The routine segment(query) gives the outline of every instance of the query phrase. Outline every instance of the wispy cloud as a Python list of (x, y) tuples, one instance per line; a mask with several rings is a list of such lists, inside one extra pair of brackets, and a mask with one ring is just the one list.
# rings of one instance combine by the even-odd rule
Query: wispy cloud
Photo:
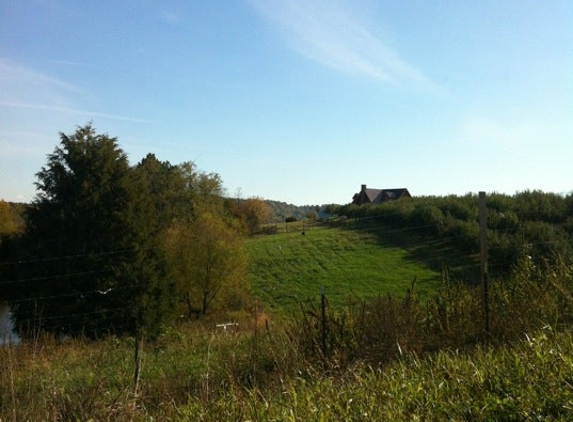
[[(150, 122), (146, 120), (112, 112), (108, 110), (94, 111), (99, 103), (90, 91), (77, 84), (71, 83), (55, 75), (33, 69), (26, 65), (0, 56), (0, 167), (2, 174), (0, 181), (0, 196), (11, 201), (31, 200), (34, 192), (33, 174), (41, 167), (45, 152), (50, 151), (58, 132), (79, 121), (108, 119), (114, 121), (127, 122), (141, 124)], [(67, 66), (76, 66), (76, 63), (60, 63)], [(82, 75), (78, 71), (78, 78)]]
[(407, 63), (379, 36), (372, 31), (366, 19), (353, 12), (361, 7), (358, 1), (347, 2), (340, 0), (249, 0), (249, 2), (260, 15), (274, 24), (283, 34), (287, 42), (296, 50), (307, 58), (337, 70), (353, 74), (365, 76), (383, 82), (399, 86), (415, 83), (428, 87), (433, 85), (423, 73)]
[(165, 23), (170, 24), (177, 24), (181, 22), (181, 16), (177, 13), (171, 10), (161, 10), (159, 13), (159, 19)]
[(0, 86), (8, 85), (9, 84), (15, 88), (24, 84), (32, 88), (43, 87), (49, 87), (71, 93), (81, 94), (85, 91), (76, 85), (65, 82), (58, 79), (29, 69), (10, 60), (0, 58)]
[(90, 65), (86, 63), (61, 59), (57, 59), (59, 60), (52, 60), (51, 62), (55, 64), (72, 67), (89, 67)]
[[(0, 91), (3, 95), (0, 99), (0, 107), (18, 109), (37, 110), (86, 116), (88, 118), (95, 118), (99, 117), (108, 119), (144, 123), (150, 123), (147, 120), (118, 114), (87, 110), (77, 104), (85, 104), (90, 94), (79, 86), (36, 71), (7, 59), (0, 57)], [(67, 61), (68, 66), (73, 64)]]
[(81, 115), (89, 117), (98, 117), (116, 120), (143, 123), (152, 123), (151, 121), (144, 119), (137, 118), (115, 114), (83, 110), (71, 108), (39, 104), (18, 103), (0, 100), (0, 107), (18, 108), (22, 109), (39, 110), (51, 111), (70, 114)]

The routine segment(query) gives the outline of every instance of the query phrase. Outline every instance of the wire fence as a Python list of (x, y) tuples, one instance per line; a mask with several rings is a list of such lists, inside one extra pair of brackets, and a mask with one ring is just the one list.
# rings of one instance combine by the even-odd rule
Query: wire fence
[[(410, 248), (424, 248), (428, 250), (440, 251), (418, 259), (418, 263), (436, 268), (445, 263), (456, 262), (455, 271), (478, 273), (480, 269), (479, 256), (479, 241), (475, 238), (475, 244), (470, 247), (457, 247), (458, 240), (467, 238), (466, 234), (435, 236), (428, 236), (426, 231), (439, 230), (439, 224), (422, 224), (405, 227), (394, 227), (399, 221), (395, 219), (385, 219), (379, 216), (366, 216), (354, 218), (341, 217), (324, 219), (313, 219), (264, 225), (261, 232), (265, 234), (286, 233), (305, 235), (320, 230), (328, 230), (334, 227), (340, 227), (369, 234), (383, 238), (393, 238), (408, 237), (413, 243)], [(78, 254), (71, 254), (0, 262), (0, 269), (5, 270), (9, 267), (30, 267), (58, 263), (62, 271), (45, 275), (29, 276), (9, 278), (2, 281), (4, 287), (18, 286), (23, 291), (40, 283), (45, 284), (65, 280), (70, 291), (42, 295), (30, 290), (28, 296), (12, 300), (11, 305), (16, 307), (27, 303), (57, 301), (63, 299), (88, 300), (92, 297), (103, 297), (111, 291), (92, 288), (86, 288), (82, 285), (87, 278), (100, 276), (113, 273), (113, 268), (90, 268), (80, 271), (69, 271), (67, 266), (80, 261), (98, 258), (112, 258), (130, 251), (125, 249)], [(88, 319), (93, 323), (112, 319), (123, 313), (129, 312), (131, 306), (127, 303), (122, 306), (117, 306), (113, 308), (59, 315), (55, 314), (43, 317), (39, 314), (32, 319), (18, 321), (22, 325), (32, 326), (40, 321), (59, 319), (59, 325), (63, 327), (73, 326)], [(0, 318), (0, 338), (14, 329), (10, 319), (10, 310), (4, 305), (0, 310), (4, 310), (3, 319)], [(489, 265), (490, 270), (504, 272), (512, 262), (497, 262), (493, 260)], [(140, 284), (128, 286), (115, 286), (110, 296), (144, 286)], [(506, 229), (490, 230), (490, 235), (507, 233)], [(547, 245), (547, 241), (529, 242), (530, 246)], [(504, 248), (499, 245), (492, 245), (489, 252), (495, 252)], [(416, 237), (420, 233), (425, 235)]]

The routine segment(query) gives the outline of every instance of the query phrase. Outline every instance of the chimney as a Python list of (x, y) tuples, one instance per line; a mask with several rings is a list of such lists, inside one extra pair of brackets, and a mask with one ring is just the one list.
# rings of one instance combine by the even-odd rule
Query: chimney
[(361, 191), (364, 192), (366, 191), (366, 186), (367, 186), (366, 184), (362, 184), (361, 187)]

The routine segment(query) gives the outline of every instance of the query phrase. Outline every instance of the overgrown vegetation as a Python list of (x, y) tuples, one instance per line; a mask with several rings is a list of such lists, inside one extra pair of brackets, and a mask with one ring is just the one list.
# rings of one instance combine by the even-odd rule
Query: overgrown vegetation
[(420, 301), (415, 284), (403, 295), (384, 296), (342, 308), (326, 303), (324, 318), (318, 300), (302, 306), (289, 322), (276, 324), (265, 319), (258, 306), (252, 306), (252, 314), (239, 316), (239, 331), (223, 331), (204, 320), (169, 330), (143, 347), (141, 379), (136, 391), (134, 381), (133, 337), (110, 337), (95, 342), (76, 339), (57, 341), (43, 335), (21, 345), (0, 347), (0, 357), (5, 364), (0, 371), (0, 420), (204, 420), (447, 420), (567, 420), (573, 417), (573, 338), (569, 329), (573, 315), (573, 273), (571, 267), (560, 261), (537, 264), (525, 255), (506, 279), (491, 283), (491, 332), (485, 335), (480, 288), (445, 278), (434, 295)]
[(61, 135), (61, 143), (38, 174), (39, 196), (28, 208), (0, 202), (0, 281), (3, 296), (12, 306), (23, 342), (0, 346), (0, 420), (205, 420), (573, 420), (573, 268), (573, 195), (562, 196), (534, 191), (509, 196), (496, 194), (487, 196), (490, 284), (488, 308), (489, 324), (485, 325), (484, 294), (478, 281), (478, 203), (476, 195), (416, 198), (369, 206), (329, 206), (327, 212), (339, 217), (322, 222), (311, 209), (304, 220), (284, 213), (278, 223), (262, 225), (274, 215), (262, 199), (224, 199), (220, 176), (199, 172), (191, 162), (173, 165), (150, 154), (132, 167), (115, 140), (87, 125), (71, 135)]
[[(495, 193), (487, 195), (488, 222), (489, 266), (491, 275), (505, 277), (522, 256), (527, 255), (538, 263), (557, 256), (570, 262), (573, 255), (573, 193), (565, 196), (537, 191), (525, 191), (511, 196)], [(476, 193), (463, 196), (429, 197), (418, 197), (396, 201), (391, 201), (378, 205), (359, 206), (351, 204), (340, 206), (334, 205), (328, 207), (327, 212), (346, 217), (355, 224), (369, 224), (373, 221), (390, 231), (399, 232), (405, 230), (420, 237), (420, 253), (435, 253), (435, 243), (446, 252), (456, 251), (459, 258), (453, 260), (453, 264), (459, 264), (460, 260), (471, 266), (473, 256), (477, 258), (479, 251), (478, 199)], [(452, 277), (471, 278), (474, 274), (461, 269), (451, 272)], [(403, 240), (398, 235), (397, 241)], [(443, 262), (436, 262), (440, 267)]]
[(240, 332), (219, 331), (207, 325), (188, 325), (171, 330), (143, 348), (141, 381), (135, 391), (133, 379), (133, 337), (110, 337), (94, 342), (75, 339), (57, 341), (45, 336), (20, 345), (0, 347), (0, 357), (5, 364), (0, 368), (0, 420), (112, 420), (116, 421), (181, 420), (293, 420), (570, 420), (573, 416), (573, 337), (568, 327), (573, 315), (569, 295), (573, 281), (570, 267), (537, 268), (524, 261), (507, 283), (496, 284), (492, 296), (492, 330), (487, 338), (483, 333), (479, 291), (460, 284), (443, 286), (434, 299), (421, 303), (413, 292), (401, 299), (381, 298), (341, 313), (328, 307), (325, 321), (316, 307), (304, 307), (292, 323), (281, 326), (265, 324), (255, 307), (251, 317), (240, 320)]

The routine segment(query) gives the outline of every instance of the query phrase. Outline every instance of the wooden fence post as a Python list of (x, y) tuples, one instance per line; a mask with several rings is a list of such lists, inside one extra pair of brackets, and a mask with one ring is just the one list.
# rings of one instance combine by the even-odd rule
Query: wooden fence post
[(489, 336), (490, 332), (489, 309), (489, 297), (488, 274), (488, 256), (487, 233), (487, 219), (486, 196), (485, 192), (481, 191), (479, 194), (479, 220), (480, 242), (480, 252), (481, 274), (481, 278), (483, 293), (484, 323), (484, 327), (486, 335)]
[(321, 316), (322, 320), (321, 329), (322, 351), (323, 357), (326, 358), (326, 304), (325, 291), (324, 286), (322, 286), (321, 291)]
[(138, 395), (140, 377), (141, 367), (141, 357), (143, 342), (143, 336), (144, 338), (143, 329), (136, 321), (134, 344), (134, 388), (133, 392), (135, 397), (139, 396)]

